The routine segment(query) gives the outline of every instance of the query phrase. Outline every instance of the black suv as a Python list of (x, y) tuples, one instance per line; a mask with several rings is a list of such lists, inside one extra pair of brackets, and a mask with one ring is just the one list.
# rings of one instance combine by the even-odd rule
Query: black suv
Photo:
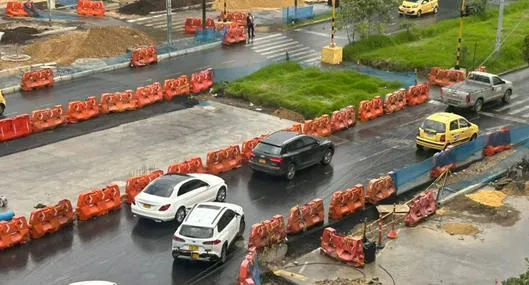
[(331, 162), (334, 151), (334, 146), (331, 141), (323, 138), (314, 137), (300, 133), (285, 131), (278, 131), (267, 137), (255, 147), (250, 158), (250, 166), (253, 170), (267, 173), (275, 175), (284, 175), (288, 180), (292, 180), (295, 176), (296, 170), (306, 168), (318, 163), (326, 165)]

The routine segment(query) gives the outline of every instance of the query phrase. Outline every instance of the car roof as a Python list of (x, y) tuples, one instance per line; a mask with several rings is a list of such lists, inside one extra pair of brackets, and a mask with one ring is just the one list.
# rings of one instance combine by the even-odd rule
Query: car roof
[(212, 202), (206, 202), (198, 204), (193, 208), (191, 212), (186, 218), (183, 223), (185, 225), (197, 226), (206, 227), (214, 227), (226, 209), (236, 210), (232, 208), (237, 205), (228, 203)]
[(192, 178), (194, 178), (192, 176), (185, 174), (178, 174), (174, 173), (176, 174), (166, 174), (157, 178), (154, 182), (159, 181), (164, 181), (171, 182), (171, 184), (175, 185), (175, 186), (179, 184)]
[(495, 76), (495, 75), (490, 73), (477, 71), (472, 71), (471, 73), (479, 75), (485, 76), (489, 77), (487, 76)]
[(428, 120), (431, 120), (444, 123), (447, 123), (455, 119), (463, 119), (465, 118), (461, 116), (453, 113), (443, 112), (438, 112), (440, 113), (435, 113), (427, 117)]
[(304, 135), (296, 132), (284, 131), (277, 131), (268, 136), (268, 137), (264, 138), (262, 142), (273, 145), (278, 146), (282, 146), (287, 143), (291, 141), (293, 139), (300, 136)]

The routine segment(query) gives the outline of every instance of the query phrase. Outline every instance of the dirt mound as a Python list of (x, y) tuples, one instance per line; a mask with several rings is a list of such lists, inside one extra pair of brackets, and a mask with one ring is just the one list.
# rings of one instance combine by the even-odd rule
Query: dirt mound
[(476, 202), (465, 196), (458, 196), (445, 205), (446, 210), (443, 214), (443, 216), (451, 216), (470, 219), (470, 220), (482, 223), (495, 223), (502, 226), (513, 226), (520, 218), (520, 212), (512, 207), (507, 205), (497, 208), (488, 207)]
[(305, 121), (304, 116), (299, 113), (281, 107), (273, 112), (272, 115), (276, 116), (282, 119), (285, 119), (302, 123), (303, 122)]
[(100, 58), (116, 56), (123, 54), (130, 48), (141, 46), (154, 44), (154, 41), (147, 35), (134, 29), (123, 27), (105, 27), (101, 28), (93, 28), (87, 31), (78, 31), (65, 34), (29, 45), (25, 48), (25, 52), (32, 56), (32, 62), (55, 62), (61, 65), (68, 65), (81, 58)]
[(366, 285), (370, 284), (375, 285), (380, 285), (383, 284), (376, 279), (375, 279), (368, 281), (363, 280), (365, 279), (357, 279), (351, 280), (353, 279), (340, 278), (336, 278), (338, 279), (330, 280), (316, 281), (315, 284), (318, 285)]
[[(146, 15), (150, 13), (150, 12), (166, 10), (166, 0), (140, 0), (133, 3), (121, 7), (118, 11), (123, 14), (127, 14)], [(171, 8), (179, 8), (183, 7), (202, 3), (202, 0), (171, 0)], [(210, 3), (210, 0), (205, 1)]]
[(503, 202), (505, 200), (506, 196), (507, 195), (502, 192), (498, 191), (479, 191), (479, 192), (471, 194), (466, 195), (468, 198), (482, 205), (494, 208), (498, 208), (504, 205)]
[(511, 149), (500, 153), (493, 156), (486, 157), (481, 161), (474, 163), (467, 168), (459, 172), (454, 173), (450, 176), (447, 182), (449, 184), (456, 183), (460, 182), (464, 180), (471, 179), (482, 174), (486, 171), (497, 165), (499, 163), (515, 153), (516, 151), (515, 149)]
[(30, 27), (18, 27), (16, 28), (10, 29), (0, 30), (1, 32), (5, 32), (1, 39), (0, 43), (5, 44), (22, 44), (29, 40), (33, 39), (35, 34), (41, 32), (37, 29)]
[(481, 232), (480, 231), (477, 227), (471, 224), (461, 223), (447, 223), (442, 225), (442, 227), (445, 231), (451, 235), (469, 235), (474, 236)]

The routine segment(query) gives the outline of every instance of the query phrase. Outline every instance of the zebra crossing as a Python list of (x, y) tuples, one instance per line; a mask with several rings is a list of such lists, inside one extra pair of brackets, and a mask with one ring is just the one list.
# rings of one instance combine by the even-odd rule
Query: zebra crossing
[(321, 56), (319, 52), (310, 47), (308, 47), (301, 43), (288, 37), (281, 33), (274, 33), (266, 36), (255, 38), (252, 43), (247, 44), (253, 51), (263, 56), (272, 61), (281, 61), (286, 58), (286, 54), (288, 51), (289, 60), (298, 62), (302, 64), (313, 65), (319, 64), (321, 60)]
[[(155, 13), (148, 16), (138, 18), (134, 19), (130, 19), (126, 20), (126, 22), (160, 30), (167, 31), (167, 15), (164, 11), (159, 13)], [(198, 11), (192, 14), (188, 12), (184, 13), (180, 12), (172, 12), (171, 15), (172, 19), (171, 24), (172, 31), (178, 33), (184, 33), (184, 27), (186, 19), (189, 17), (201, 18), (202, 14)], [(213, 17), (216, 15), (208, 13), (206, 17)]]
[(529, 96), (520, 93), (516, 93), (511, 96), (511, 102), (508, 104), (497, 104), (490, 107), (484, 106), (482, 113), (490, 116), (522, 123), (529, 123)]

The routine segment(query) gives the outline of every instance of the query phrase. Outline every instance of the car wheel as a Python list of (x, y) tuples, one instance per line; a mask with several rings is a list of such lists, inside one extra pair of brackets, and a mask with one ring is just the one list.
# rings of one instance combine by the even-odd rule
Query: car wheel
[(184, 207), (180, 207), (177, 211), (175, 217), (176, 222), (181, 223), (182, 223), (185, 218), (186, 214), (185, 208)]
[(0, 115), (3, 115), (5, 108), (6, 107), (2, 104), (0, 104)]
[(505, 104), (509, 104), (511, 100), (512, 91), (509, 88), (505, 93), (502, 99), (502, 100)]
[(423, 151), (424, 149), (424, 147), (422, 145), (416, 144), (416, 147), (418, 151)]
[(476, 140), (477, 136), (476, 132), (475, 134), (472, 135), (470, 141), (472, 141)]
[(479, 98), (481, 99), (478, 99), (474, 105), (473, 110), (476, 112), (480, 112), (482, 110), (483, 104), (483, 99)]
[(227, 194), (226, 188), (224, 186), (219, 189), (217, 194), (216, 199), (215, 201), (220, 202), (224, 202), (226, 198)]
[(422, 12), (420, 9), (417, 13), (417, 18), (420, 18), (422, 14)]
[(438, 12), (438, 7), (437, 6), (435, 7), (433, 12), (435, 13), (433, 14), (437, 14)]
[(225, 243), (222, 248), (220, 260), (221, 264), (224, 264), (226, 262), (227, 256), (227, 246)]
[(286, 172), (285, 176), (287, 180), (291, 180), (295, 177), (296, 169), (295, 165), (291, 163), (290, 163), (287, 168), (287, 174)]
[(321, 161), (321, 164), (326, 165), (330, 164), (331, 161), (333, 156), (333, 152), (332, 149), (327, 149), (325, 152)]
[(238, 236), (243, 236), (243, 235), (245, 228), (245, 219), (243, 215), (241, 218), (238, 234)]

